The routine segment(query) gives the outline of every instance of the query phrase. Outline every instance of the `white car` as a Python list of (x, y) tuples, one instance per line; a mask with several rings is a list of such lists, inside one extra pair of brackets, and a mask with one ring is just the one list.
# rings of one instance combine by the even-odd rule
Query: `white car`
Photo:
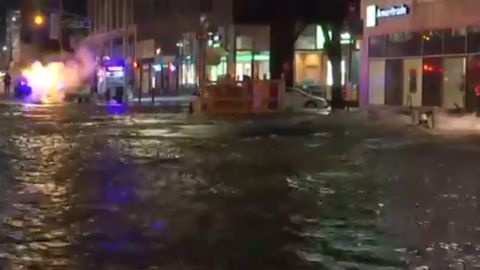
[(300, 89), (296, 88), (287, 88), (285, 96), (285, 105), (287, 109), (300, 110), (304, 110), (313, 111), (319, 113), (323, 115), (330, 115), (332, 111), (330, 106), (325, 98), (313, 95), (306, 92)]

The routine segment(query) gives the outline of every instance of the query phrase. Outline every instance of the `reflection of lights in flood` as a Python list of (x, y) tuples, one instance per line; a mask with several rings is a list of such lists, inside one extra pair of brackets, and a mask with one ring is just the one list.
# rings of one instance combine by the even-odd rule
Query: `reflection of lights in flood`
[(107, 203), (116, 205), (127, 204), (133, 201), (135, 198), (132, 185), (126, 184), (114, 184), (109, 186), (105, 187), (104, 192), (104, 198)]
[(128, 107), (124, 104), (119, 104), (115, 101), (111, 101), (106, 105), (108, 114), (115, 115), (119, 115), (126, 114), (128, 111)]
[(155, 221), (151, 223), (151, 227), (157, 229), (164, 229), (166, 228), (166, 224), (165, 221), (161, 220), (157, 220), (159, 221)]

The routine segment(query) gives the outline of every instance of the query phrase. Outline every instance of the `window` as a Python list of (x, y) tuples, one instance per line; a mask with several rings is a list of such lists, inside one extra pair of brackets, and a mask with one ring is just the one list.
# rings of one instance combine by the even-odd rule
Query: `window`
[(458, 28), (448, 29), (444, 30), (444, 53), (447, 54), (465, 53), (466, 45), (467, 30), (466, 27), (462, 27), (464, 28)]
[(442, 106), (448, 109), (459, 108), (465, 108), (465, 94), (466, 86), (465, 75), (466, 57), (453, 57), (451, 58), (445, 58), (443, 66), (444, 66), (443, 81), (443, 102)]
[(316, 29), (315, 25), (308, 25), (301, 34), (300, 34), (295, 43), (295, 49), (298, 50), (315, 50), (316, 40)]
[(467, 111), (472, 112), (477, 108), (475, 89), (480, 83), (480, 55), (473, 55), (468, 57), (467, 64), (467, 80), (466, 78), (467, 86), (465, 96), (466, 107)]
[(477, 26), (467, 27), (467, 33), (468, 37), (467, 40), (468, 40), (467, 49), (468, 52), (480, 52), (480, 27)]
[(423, 33), (423, 54), (426, 55), (431, 55), (442, 54), (442, 53), (443, 31), (427, 31)]
[(404, 34), (402, 33), (392, 33), (394, 34), (389, 34), (387, 37), (387, 51), (386, 55), (392, 57), (403, 56), (403, 52)]
[(386, 46), (385, 48), (386, 42), (386, 37), (384, 36), (374, 36), (369, 38), (369, 56), (372, 57), (384, 57), (386, 53)]
[(404, 41), (403, 46), (403, 55), (406, 56), (417, 56), (421, 55), (422, 43), (422, 37), (421, 33), (404, 33), (404, 38), (403, 36)]

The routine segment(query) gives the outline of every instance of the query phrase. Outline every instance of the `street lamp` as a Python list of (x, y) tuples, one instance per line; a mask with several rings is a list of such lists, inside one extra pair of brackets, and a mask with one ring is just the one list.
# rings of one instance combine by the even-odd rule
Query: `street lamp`
[(8, 48), (5, 44), (2, 48), (2, 51), (6, 52), (8, 49)]
[(45, 18), (43, 14), (36, 14), (34, 17), (34, 21), (33, 21), (35, 26), (39, 27), (44, 25), (45, 23)]

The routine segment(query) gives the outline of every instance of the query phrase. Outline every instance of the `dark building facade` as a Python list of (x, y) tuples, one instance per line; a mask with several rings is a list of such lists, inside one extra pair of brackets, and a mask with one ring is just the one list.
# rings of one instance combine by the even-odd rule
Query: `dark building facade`
[[(289, 84), (294, 84), (296, 60), (296, 52), (303, 50), (319, 53), (323, 49), (318, 46), (308, 47), (296, 44), (297, 37), (306, 31), (308, 38), (301, 40), (312, 39), (314, 43), (322, 38), (317, 31), (320, 20), (315, 20), (315, 14), (310, 14), (309, 8), (318, 8), (313, 0), (307, 9), (301, 9), (303, 1), (299, 4), (287, 5), (268, 0), (136, 0), (131, 3), (132, 24), (135, 29), (135, 57), (140, 67), (137, 83), (139, 88), (146, 92), (153, 88), (168, 88), (172, 81), (177, 83), (174, 87), (178, 88), (184, 85), (197, 85), (196, 63), (198, 48), (198, 34), (201, 27), (200, 18), (202, 14), (206, 14), (208, 19), (207, 80), (214, 81), (228, 73), (241, 80), (244, 75), (257, 79), (280, 79), (285, 73)], [(110, 6), (126, 0), (104, 0), (100, 11), (90, 13), (94, 23), (94, 32), (99, 33), (97, 25), (113, 25), (105, 14), (117, 12)], [(327, 81), (327, 60), (323, 59), (318, 63), (319, 67), (315, 72), (318, 80)], [(344, 20), (344, 14), (338, 15), (339, 11), (329, 9), (329, 12), (334, 12)], [(328, 12), (327, 20), (337, 19)], [(98, 0), (91, 0), (91, 5), (98, 5)], [(111, 31), (120, 27), (107, 28)], [(305, 65), (300, 60), (298, 65)]]
[[(64, 23), (67, 20), (75, 20), (79, 21), (86, 20), (86, 0), (65, 1), (57, 0), (42, 1), (30, 0), (22, 0), (18, 2), (18, 6), (20, 21), (20, 44), (19, 61), (25, 63), (53, 54), (58, 54), (61, 50), (70, 51), (74, 49), (71, 41), (73, 36), (79, 35), (85, 37), (88, 33), (88, 28), (72, 28)], [(42, 22), (38, 24), (35, 23), (35, 17), (42, 17)]]

